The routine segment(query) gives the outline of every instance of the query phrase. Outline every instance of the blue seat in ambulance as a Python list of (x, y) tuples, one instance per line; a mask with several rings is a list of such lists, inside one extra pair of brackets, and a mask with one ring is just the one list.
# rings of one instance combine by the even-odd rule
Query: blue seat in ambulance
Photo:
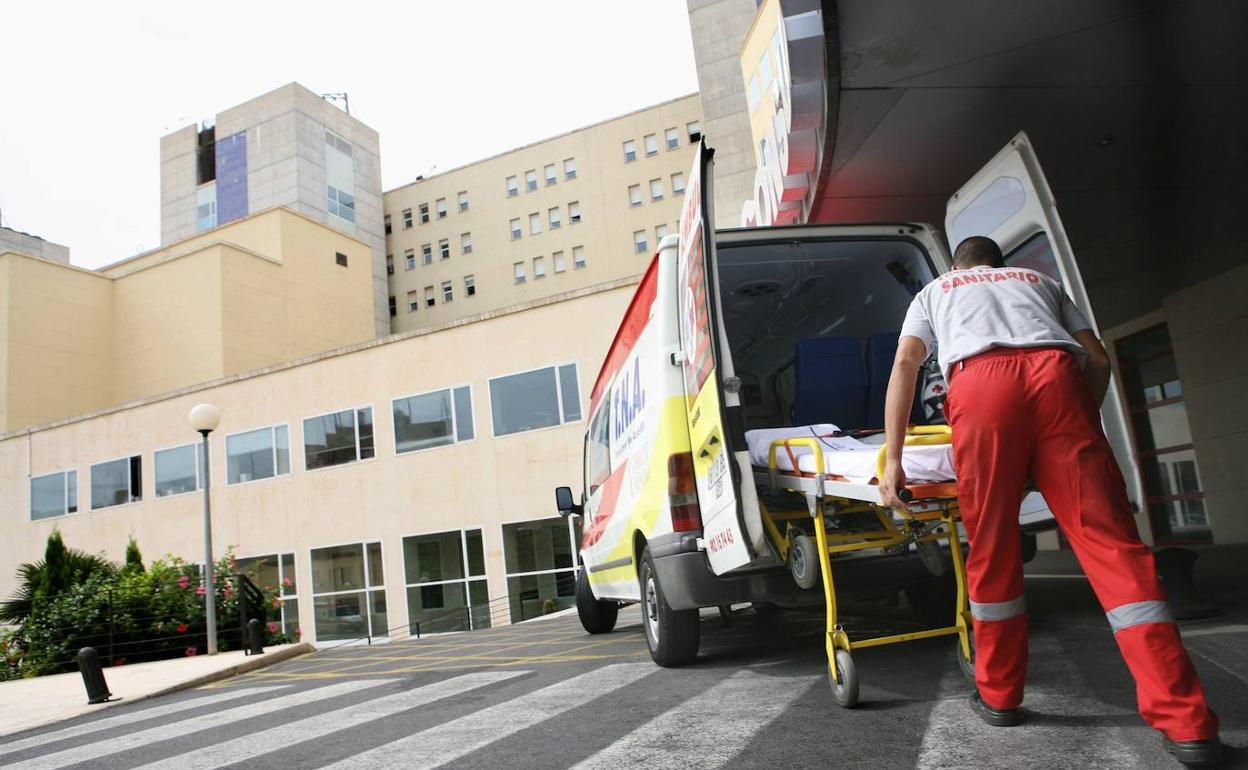
[[(883, 428), (887, 387), (899, 340), (899, 332), (873, 334), (866, 339), (866, 421), (864, 428)], [(923, 412), (918, 397), (917, 388), (909, 422), (916, 423), (922, 422)]]
[(799, 340), (795, 347), (793, 425), (808, 425), (820, 423), (833, 423), (843, 430), (853, 430), (865, 427), (866, 377), (862, 354), (858, 340), (852, 337), (823, 337)]

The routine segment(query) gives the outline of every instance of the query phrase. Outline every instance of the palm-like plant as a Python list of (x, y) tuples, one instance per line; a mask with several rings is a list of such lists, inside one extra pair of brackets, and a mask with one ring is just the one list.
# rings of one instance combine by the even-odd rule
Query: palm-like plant
[(96, 574), (114, 575), (118, 569), (115, 564), (101, 556), (65, 547), (59, 531), (54, 530), (48, 538), (44, 559), (33, 563), (24, 563), (19, 565), (16, 572), (18, 587), (9, 601), (0, 603), (0, 623), (20, 624), (30, 617), (36, 598), (52, 597)]

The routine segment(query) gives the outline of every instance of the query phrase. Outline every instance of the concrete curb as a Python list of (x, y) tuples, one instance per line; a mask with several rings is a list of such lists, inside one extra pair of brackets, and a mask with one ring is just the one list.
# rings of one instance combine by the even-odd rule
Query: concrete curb
[(243, 662), (225, 669), (208, 673), (132, 699), (123, 700), (132, 703), (169, 694), (222, 680), (267, 667), (271, 665), (316, 651), (316, 647), (309, 642), (302, 642), (271, 653), (246, 658)]

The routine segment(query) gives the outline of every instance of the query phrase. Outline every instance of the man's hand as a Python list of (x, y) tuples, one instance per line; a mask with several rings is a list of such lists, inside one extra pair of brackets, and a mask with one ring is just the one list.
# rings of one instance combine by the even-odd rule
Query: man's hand
[(1109, 356), (1097, 337), (1091, 330), (1081, 330), (1073, 334), (1075, 339), (1085, 351), (1087, 355), (1084, 371), (1084, 379), (1093, 397), (1094, 402), (1099, 406), (1105, 397), (1109, 383), (1111, 368)]
[(907, 511), (909, 510), (899, 496), (900, 491), (904, 488), (906, 480), (905, 474), (900, 462), (887, 462), (883, 474), (878, 480), (879, 484), (881, 503), (889, 507)]

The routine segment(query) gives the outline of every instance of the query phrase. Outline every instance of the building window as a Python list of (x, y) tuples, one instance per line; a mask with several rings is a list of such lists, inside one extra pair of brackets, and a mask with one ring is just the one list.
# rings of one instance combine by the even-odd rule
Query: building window
[(575, 526), (570, 517), (566, 521), (563, 517), (506, 524), (502, 526), (507, 588), (511, 623), (519, 622), (549, 612), (549, 604), (553, 603), (556, 610), (575, 606), (576, 559), (573, 543)]
[(388, 631), (382, 550), (380, 542), (371, 542), (311, 549), (310, 553), (316, 641), (351, 640), (369, 637), (388, 637)]
[(760, 105), (761, 95), (757, 75), (751, 77), (747, 86), (747, 105), (750, 112), (752, 113), (756, 111)]
[(533, 272), (535, 280), (541, 279), (545, 277), (546, 273), (544, 259), (543, 257), (535, 257), (533, 260)]
[(676, 173), (671, 175), (671, 183), (673, 195), (683, 195), (685, 191), (685, 177), (684, 173)]
[(1133, 439), (1144, 485), (1149, 517), (1156, 543), (1209, 542), (1211, 537), (1202, 484), (1184, 400), (1184, 392), (1178, 373), (1167, 325), (1163, 323), (1116, 341), (1115, 346), (1131, 419)]
[(196, 192), (197, 214), (197, 231), (201, 231), (215, 227), (217, 223), (217, 201), (215, 180), (198, 188)]
[(668, 225), (664, 224), (660, 224), (655, 227), (656, 248), (663, 238), (667, 236), (670, 231)]
[(91, 479), (91, 509), (98, 509), (141, 501), (142, 497), (141, 480), (141, 457), (137, 455), (92, 465), (90, 469)]
[(310, 470), (341, 465), (372, 458), (374, 454), (372, 407), (360, 407), (303, 419), (303, 437), (305, 460), (305, 469)]
[(698, 121), (693, 121), (686, 124), (686, 130), (690, 144), (695, 144), (700, 141), (701, 137), (700, 125)]
[(494, 437), (554, 426), (579, 420), (581, 415), (576, 364), (569, 363), (490, 379), (489, 384)]
[(435, 200), (435, 213), (437, 219), (444, 219), (447, 215), (447, 207), (446, 200), (443, 198)]
[(451, 254), (450, 255), (449, 239), (441, 239), (439, 242), (439, 254), (441, 259), (445, 260), (450, 258)]
[(426, 307), (434, 307), (436, 303), (434, 288), (433, 286), (426, 286), (424, 289), (425, 303)]
[(649, 183), (649, 190), (652, 201), (657, 201), (663, 199), (664, 195), (663, 184), (661, 179), (652, 179)]
[(529, 216), (529, 226), (530, 234), (534, 235), (542, 233), (542, 227), (541, 218), (539, 213), (531, 213)]
[(205, 122), (197, 132), (196, 163), (196, 184), (203, 184), (215, 181), (216, 159), (215, 127)]
[(404, 453), (467, 441), (474, 438), (474, 429), (470, 387), (465, 386), (441, 390), (393, 400), (392, 405), (396, 453)]
[(327, 130), (325, 134), (325, 172), (328, 213), (353, 224), (356, 220), (354, 193), (354, 175), (352, 151), (352, 145), (344, 139)]
[(522, 261), (513, 264), (514, 280), (515, 284), (522, 284), (526, 282), (526, 278), (525, 263)]
[(409, 313), (418, 311), (420, 304), (418, 292), (415, 290), (409, 290), (406, 295), (408, 311)]
[(654, 133), (643, 137), (643, 144), (646, 156), (651, 156), (656, 155), (659, 151), (659, 147), (657, 137)]
[(402, 211), (403, 229), (411, 229), (413, 225), (412, 209), (406, 209)]
[(548, 210), (548, 221), (550, 230), (561, 229), (561, 211), (559, 207), (553, 207)]
[(297, 593), (297, 578), (293, 553), (252, 557), (237, 558), (237, 571), (243, 573), (264, 590), (278, 589), (280, 601), (280, 621), (283, 632), (290, 638), (295, 639), (299, 637), (299, 617)]
[(510, 224), (511, 238), (514, 240), (521, 238), (522, 232), (521, 225), (521, 221), (518, 217), (514, 219), (510, 220)]
[(385, 235), (389, 235), (392, 233), (391, 216), (386, 214), (384, 217), (384, 231)]
[(451, 281), (444, 281), (441, 285), (444, 304), (453, 301), (453, 286)]
[(571, 180), (576, 179), (577, 175), (575, 159), (573, 158), (569, 158), (564, 160), (563, 164), (565, 180)]
[(422, 252), (422, 265), (430, 265), (432, 262), (432, 248), (431, 244), (423, 244), (421, 248)]
[(555, 274), (557, 274), (565, 272), (566, 268), (565, 256), (563, 251), (556, 251), (552, 253), (553, 270)]
[(642, 205), (642, 197), (641, 186), (638, 184), (628, 186), (628, 195), (630, 206), (634, 207)]
[(327, 184), (327, 199), (328, 213), (351, 223), (355, 223), (355, 206), (353, 194)]
[(665, 137), (667, 150), (676, 150), (679, 146), (678, 130), (674, 127), (665, 130)]
[(639, 230), (634, 232), (634, 243), (635, 253), (644, 254), (648, 252), (647, 234), (645, 230)]
[(388, 301), (389, 313), (390, 317), (395, 317), (397, 314), (397, 306), (396, 297), (390, 294)]
[(587, 263), (585, 258), (583, 246), (574, 246), (572, 250), (574, 269), (580, 269), (586, 267)]
[(75, 469), (40, 476), (32, 478), (30, 484), (30, 517), (32, 521), (51, 518), (77, 512), (78, 504), (77, 473)]
[(416, 263), (414, 249), (408, 248), (410, 249), (405, 249), (405, 270), (409, 271), (414, 269)]
[(581, 211), (579, 206), (579, 202), (573, 201), (568, 204), (568, 210), (569, 220), (571, 224), (578, 224), (581, 220)]
[(154, 493), (157, 498), (196, 491), (202, 488), (201, 474), (203, 455), (203, 445), (199, 442), (154, 452)]
[(480, 528), (411, 536), (403, 538), (405, 585), (411, 635), (490, 628), (491, 622), (482, 533)]
[(537, 190), (538, 186), (536, 170), (529, 170), (525, 172), (526, 190), (530, 192)]
[(546, 186), (554, 186), (557, 182), (557, 177), (556, 166), (553, 164), (547, 164), (543, 169)]
[(471, 233), (461, 233), (461, 253), (466, 255), (472, 253), (472, 248)]
[(278, 425), (226, 436), (227, 484), (236, 484), (271, 478), (290, 473), (289, 428), (285, 425)]
[(348, 265), (348, 256), (340, 252), (336, 252), (335, 255), (336, 264), (340, 266), (347, 267)]
[(517, 177), (513, 176), (506, 177), (506, 188), (508, 197), (513, 197), (518, 195), (518, 184)]
[(625, 162), (631, 162), (635, 161), (637, 156), (636, 145), (634, 140), (628, 140), (623, 143), (623, 151)]
[(475, 287), (475, 279), (473, 275), (468, 275), (464, 277), (465, 296), (474, 296), (476, 292)]
[(422, 204), (419, 205), (419, 220), (421, 224), (426, 224), (430, 221), (428, 204)]
[(395, 271), (394, 263), (394, 259), (392, 254), (386, 254), (386, 263), (387, 275), (393, 275)]
[(468, 211), (469, 207), (468, 191), (462, 191), (457, 194), (458, 202), (458, 207), (460, 212)]

